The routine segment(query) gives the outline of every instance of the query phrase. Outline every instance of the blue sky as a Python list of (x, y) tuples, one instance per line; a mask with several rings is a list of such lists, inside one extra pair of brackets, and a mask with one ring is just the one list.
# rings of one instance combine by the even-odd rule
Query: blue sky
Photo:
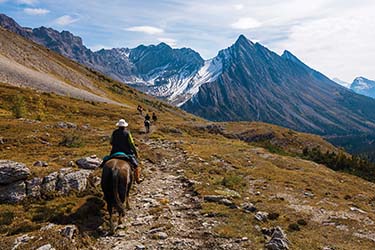
[(92, 49), (119, 47), (135, 47), (140, 44), (156, 44), (163, 41), (174, 47), (189, 47), (197, 51), (206, 59), (215, 56), (219, 50), (230, 46), (241, 33), (250, 39), (261, 43), (279, 54), (288, 49), (310, 66), (331, 77), (335, 77), (350, 82), (357, 76), (364, 76), (375, 80), (375, 1), (371, 0), (354, 1), (350, 0), (212, 0), (123, 0), (101, 1), (97, 0), (85, 1), (68, 0), (64, 1), (42, 0), (0, 0), (0, 12), (10, 16), (23, 26), (34, 27), (45, 26), (60, 30), (68, 30), (83, 38), (85, 45)]

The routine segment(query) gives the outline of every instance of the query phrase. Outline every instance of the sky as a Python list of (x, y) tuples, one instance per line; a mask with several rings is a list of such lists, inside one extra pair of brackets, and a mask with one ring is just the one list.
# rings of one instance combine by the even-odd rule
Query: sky
[(229, 47), (242, 34), (254, 42), (258, 42), (279, 54), (286, 50), (290, 51), (308, 65), (332, 78), (336, 77), (347, 82), (352, 82), (355, 77), (360, 76), (375, 80), (375, 0), (369, 0), (183, 0), (115, 0), (109, 1), (101, 0), (68, 0), (64, 1), (44, 0), (0, 0), (0, 11), (16, 20), (20, 25), (33, 28), (42, 26), (51, 27), (59, 31), (67, 30), (81, 37), (85, 45), (93, 50), (103, 48), (126, 47), (132, 48), (142, 44), (148, 45), (164, 42), (175, 48), (188, 47), (198, 51), (205, 60), (216, 56), (219, 50)]

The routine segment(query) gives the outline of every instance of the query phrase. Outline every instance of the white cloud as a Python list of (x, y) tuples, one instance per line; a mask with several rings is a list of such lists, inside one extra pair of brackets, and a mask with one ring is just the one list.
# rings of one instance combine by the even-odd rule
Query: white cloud
[(231, 24), (231, 27), (235, 29), (245, 30), (250, 29), (257, 28), (261, 26), (261, 23), (255, 19), (246, 17), (247, 18), (241, 18), (236, 21), (236, 22)]
[(158, 41), (163, 42), (174, 48), (177, 46), (177, 40), (176, 40), (172, 38), (158, 38)]
[(233, 5), (234, 9), (237, 10), (243, 10), (244, 9), (244, 5), (242, 4), (237, 4)]
[(372, 9), (362, 10), (360, 15), (348, 13), (340, 13), (340, 15), (305, 22), (292, 27), (290, 34), (287, 40), (275, 44), (280, 53), (284, 49), (289, 49), (303, 61), (310, 66), (326, 74), (331, 77), (338, 77), (350, 83), (356, 76), (364, 75), (371, 78), (375, 75), (373, 67), (375, 63), (374, 36), (375, 38), (375, 21), (371, 16)]
[(164, 32), (164, 30), (160, 28), (151, 26), (135, 26), (133, 27), (125, 28), (126, 31), (139, 32), (148, 34), (152, 35), (165, 33)]
[(103, 45), (99, 44), (95, 44), (97, 45), (87, 46), (93, 51), (98, 51), (102, 49), (112, 49), (112, 47), (110, 46)]
[(40, 8), (25, 8), (24, 11), (26, 14), (33, 15), (44, 15), (50, 12), (49, 10)]
[(65, 16), (62, 16), (54, 20), (54, 22), (58, 25), (62, 26), (66, 26), (76, 22), (80, 19), (77, 18), (74, 18), (68, 15), (63, 15)]
[(21, 4), (32, 5), (36, 4), (38, 1), (39, 0), (17, 0), (17, 3)]

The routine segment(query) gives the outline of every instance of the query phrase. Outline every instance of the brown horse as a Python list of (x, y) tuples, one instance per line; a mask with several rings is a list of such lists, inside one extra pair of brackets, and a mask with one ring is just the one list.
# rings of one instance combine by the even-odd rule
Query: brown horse
[(112, 218), (112, 211), (114, 206), (119, 214), (119, 218), (118, 222), (119, 226), (122, 222), (122, 218), (125, 214), (125, 209), (123, 205), (124, 201), (126, 202), (126, 209), (130, 209), (129, 202), (129, 194), (134, 177), (132, 169), (128, 162), (118, 159), (111, 159), (104, 164), (102, 172), (101, 185), (104, 194), (104, 198), (106, 202), (110, 218), (110, 228), (112, 235), (114, 232), (114, 228)]

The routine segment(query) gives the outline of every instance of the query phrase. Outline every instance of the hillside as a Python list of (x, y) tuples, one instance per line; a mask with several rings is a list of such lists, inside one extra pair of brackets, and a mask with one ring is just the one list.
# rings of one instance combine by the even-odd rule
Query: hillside
[[(15, 34), (0, 29), (1, 55), (3, 65), (1, 70), (0, 99), (0, 249), (61, 249), (261, 249), (275, 242), (275, 232), (283, 232), (278, 239), (293, 249), (373, 249), (375, 245), (375, 196), (375, 185), (348, 173), (334, 171), (326, 166), (301, 158), (305, 148), (319, 148), (322, 152), (344, 153), (319, 137), (263, 123), (212, 123), (185, 112), (86, 68)], [(132, 189), (130, 202), (133, 209), (126, 212), (126, 219), (113, 236), (108, 235), (108, 216), (99, 186), (101, 173), (97, 163), (110, 151), (109, 138), (119, 118), (126, 118), (138, 148), (144, 181)], [(148, 113), (155, 112), (159, 120), (151, 126), (151, 134), (146, 134), (143, 127), (143, 116), (135, 110), (141, 104)], [(15, 161), (22, 171), (6, 172), (8, 161)], [(61, 80), (61, 84), (51, 85), (48, 77)], [(71, 89), (77, 89), (86, 96), (77, 95)], [(47, 80), (41, 83), (36, 74)]]
[[(31, 90), (1, 84), (1, 106), (0, 129), (1, 133), (0, 158), (26, 163), (30, 169), (33, 177), (46, 175), (70, 165), (70, 161), (94, 154), (102, 157), (109, 152), (108, 137), (117, 119), (122, 116), (128, 120), (140, 152), (145, 181), (133, 190), (131, 196), (132, 211), (127, 213), (126, 230), (119, 229), (116, 237), (103, 237), (108, 228), (106, 212), (99, 187), (92, 187), (77, 196), (74, 191), (66, 197), (55, 196), (46, 200), (26, 199), (18, 205), (0, 204), (0, 211), (2, 239), (0, 245), (1, 249), (11, 249), (16, 238), (26, 234), (37, 237), (22, 244), (25, 249), (50, 243), (57, 249), (61, 249), (60, 241), (70, 248), (88, 248), (93, 245), (102, 249), (134, 248), (140, 245), (151, 248), (163, 246), (168, 249), (173, 245), (179, 249), (239, 249), (260, 248), (270, 239), (265, 237), (260, 229), (280, 226), (286, 233), (292, 249), (321, 249), (328, 246), (337, 249), (372, 249), (375, 245), (372, 233), (374, 216), (373, 211), (374, 185), (354, 176), (333, 171), (324, 166), (289, 155), (271, 153), (266, 149), (227, 136), (246, 133), (262, 138), (266, 131), (276, 134), (274, 138), (286, 138), (295, 145), (313, 142), (332, 150), (336, 150), (317, 136), (305, 135), (271, 125), (242, 123), (216, 124), (224, 129), (226, 136), (213, 133), (211, 124), (177, 111), (160, 108), (152, 102), (144, 104), (146, 108), (158, 112), (160, 119), (153, 127), (150, 135), (144, 134), (142, 124), (143, 117), (136, 113), (134, 109), (123, 107), (119, 109), (109, 104), (99, 105), (53, 94), (39, 94)], [(13, 96), (20, 96), (27, 101), (25, 119), (13, 119), (11, 110)], [(67, 224), (76, 224), (80, 230), (73, 242), (54, 232)], [(254, 219), (255, 214), (243, 208), (251, 203), (259, 211), (273, 214), (264, 222)], [(211, 195), (224, 197), (237, 207), (204, 201)], [(148, 233), (153, 228), (168, 234), (167, 239), (158, 240)], [(40, 102), (48, 104), (43, 111), (46, 117), (41, 121), (34, 120), (40, 110), (36, 108)], [(73, 135), (81, 142), (70, 146), (61, 144), (68, 135)], [(38, 229), (52, 221), (56, 227), (43, 232)], [(58, 127), (60, 121), (74, 123), (76, 127)], [(37, 160), (49, 163), (47, 167), (32, 166)], [(94, 170), (94, 176), (100, 176), (100, 170)], [(73, 169), (78, 170), (74, 163)]]

